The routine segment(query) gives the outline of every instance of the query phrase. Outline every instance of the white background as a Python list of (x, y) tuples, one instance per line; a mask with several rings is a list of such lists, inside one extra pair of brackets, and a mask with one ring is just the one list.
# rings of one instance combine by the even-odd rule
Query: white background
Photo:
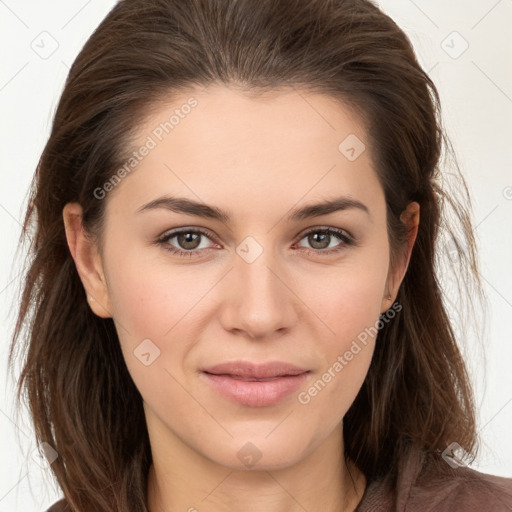
[[(481, 440), (480, 456), (473, 467), (481, 471), (512, 477), (512, 446), (509, 435), (512, 418), (512, 347), (510, 329), (512, 314), (512, 83), (512, 0), (382, 0), (379, 4), (411, 38), (421, 64), (430, 74), (441, 94), (444, 121), (473, 196), (475, 233), (480, 247), (481, 273), (489, 302), (489, 310), (484, 337), (463, 336), (476, 392)], [(84, 43), (115, 2), (103, 0), (0, 0), (0, 109), (0, 138), (2, 142), (0, 154), (0, 218), (2, 246), (0, 272), (1, 337), (0, 450), (0, 512), (44, 510), (59, 497), (60, 493), (51, 479), (29, 455), (35, 444), (27, 416), (15, 417), (13, 384), (6, 367), (7, 351), (15, 318), (21, 258), (14, 259), (29, 183), (49, 133), (51, 121), (68, 69)], [(54, 54), (40, 56), (36, 53), (54, 50)]]

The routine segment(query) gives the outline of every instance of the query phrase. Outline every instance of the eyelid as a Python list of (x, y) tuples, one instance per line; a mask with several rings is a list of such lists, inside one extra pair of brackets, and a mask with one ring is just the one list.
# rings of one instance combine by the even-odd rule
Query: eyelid
[(216, 238), (213, 234), (209, 229), (197, 226), (183, 226), (185, 227), (180, 227), (167, 230), (157, 238), (162, 238), (173, 237), (182, 233), (193, 232), (199, 232), (203, 234), (209, 238)]

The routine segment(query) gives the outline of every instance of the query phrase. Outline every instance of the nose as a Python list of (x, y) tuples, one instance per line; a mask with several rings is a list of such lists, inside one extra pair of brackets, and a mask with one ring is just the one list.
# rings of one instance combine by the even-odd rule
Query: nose
[(230, 271), (224, 284), (225, 295), (220, 316), (224, 329), (233, 332), (242, 333), (251, 339), (263, 339), (282, 334), (296, 324), (298, 318), (300, 302), (293, 292), (293, 285), (290, 281), (289, 273), (283, 265), (279, 265), (271, 250), (264, 250), (258, 258), (250, 263), (237, 255), (234, 262), (234, 268)]

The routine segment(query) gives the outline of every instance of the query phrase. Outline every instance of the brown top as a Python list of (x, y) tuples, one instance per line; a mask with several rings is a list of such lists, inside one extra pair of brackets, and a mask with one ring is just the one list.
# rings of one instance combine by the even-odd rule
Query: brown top
[[(425, 463), (421, 453), (409, 460), (398, 473), (395, 486), (383, 480), (376, 480), (369, 483), (358, 506), (354, 512), (512, 512), (512, 479), (485, 474), (466, 467), (452, 468), (440, 458), (438, 462)], [(71, 512), (63, 498), (46, 512)]]
[(395, 485), (379, 480), (371, 482), (367, 487), (359, 504), (353, 512), (512, 512), (512, 479), (482, 473), (467, 467), (453, 468), (441, 458), (427, 460), (419, 451), (406, 462), (398, 472)]

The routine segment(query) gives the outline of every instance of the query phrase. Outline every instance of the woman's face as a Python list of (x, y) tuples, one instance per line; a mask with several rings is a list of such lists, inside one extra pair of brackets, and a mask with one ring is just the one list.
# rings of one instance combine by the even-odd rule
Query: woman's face
[[(151, 441), (192, 453), (231, 468), (280, 468), (300, 461), (334, 435), (339, 443), (343, 417), (353, 402), (368, 371), (374, 347), (374, 329), (380, 314), (392, 305), (400, 279), (394, 282), (390, 269), (384, 193), (373, 169), (363, 125), (338, 103), (326, 96), (294, 91), (254, 99), (228, 88), (210, 86), (206, 91), (184, 94), (158, 109), (138, 132), (135, 154), (116, 185), (107, 185), (103, 252), (98, 262), (99, 276), (104, 275), (105, 284), (87, 285), (95, 313), (114, 318), (128, 370), (142, 395)], [(217, 378), (203, 371), (220, 364), (243, 361), (251, 364), (217, 370)], [(294, 365), (302, 375), (284, 377), (293, 372), (283, 365)], [(337, 201), (337, 208), (311, 207)], [(261, 365), (276, 362), (284, 364), (266, 369)]]

